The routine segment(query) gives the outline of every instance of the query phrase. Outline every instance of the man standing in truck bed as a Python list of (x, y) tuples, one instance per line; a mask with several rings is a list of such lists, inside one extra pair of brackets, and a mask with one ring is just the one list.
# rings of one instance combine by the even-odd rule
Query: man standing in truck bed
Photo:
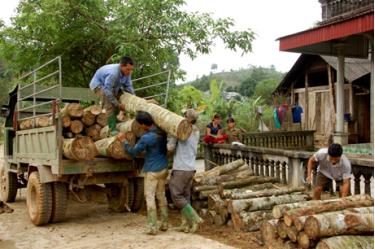
[(135, 94), (131, 79), (131, 74), (133, 70), (133, 61), (130, 57), (124, 56), (121, 60), (119, 64), (111, 64), (105, 65), (98, 69), (92, 79), (90, 83), (90, 87), (100, 99), (102, 106), (106, 113), (109, 127), (111, 131), (115, 130), (116, 122), (116, 115), (120, 109), (120, 111), (124, 111), (126, 107), (117, 100), (120, 94), (120, 89), (121, 89), (134, 95)]

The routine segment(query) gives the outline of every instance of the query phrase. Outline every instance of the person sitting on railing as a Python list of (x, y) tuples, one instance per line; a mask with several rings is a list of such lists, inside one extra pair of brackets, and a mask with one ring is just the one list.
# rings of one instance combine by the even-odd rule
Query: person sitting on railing
[(125, 106), (118, 101), (121, 93), (120, 89), (121, 89), (134, 95), (135, 93), (132, 83), (131, 78), (131, 74), (133, 70), (133, 61), (130, 57), (124, 56), (121, 60), (119, 64), (113, 64), (105, 65), (98, 69), (92, 79), (90, 83), (90, 87), (100, 99), (103, 110), (104, 109), (107, 116), (108, 124), (110, 131), (114, 131), (116, 124), (116, 115), (119, 111), (125, 111)]
[(332, 143), (327, 150), (327, 148), (323, 148), (318, 151), (310, 158), (308, 162), (307, 177), (307, 183), (311, 184), (312, 180), (312, 170), (316, 162), (320, 163), (317, 170), (316, 181), (316, 185), (313, 190), (313, 200), (320, 200), (321, 196), (321, 193), (326, 185), (332, 184), (332, 180), (335, 180), (337, 185), (340, 185), (340, 197), (344, 197), (349, 195), (350, 184), (351, 168), (351, 164), (347, 157), (343, 154), (343, 150), (340, 144)]
[(227, 120), (227, 127), (223, 129), (223, 134), (227, 135), (226, 143), (238, 142), (242, 142), (242, 137), (243, 131), (239, 128), (235, 127), (235, 120), (231, 117), (230, 116)]
[(204, 142), (209, 143), (224, 143), (228, 136), (226, 134), (222, 134), (222, 128), (220, 124), (221, 120), (221, 116), (219, 114), (215, 114), (211, 123), (208, 124), (206, 128), (206, 134), (203, 139)]

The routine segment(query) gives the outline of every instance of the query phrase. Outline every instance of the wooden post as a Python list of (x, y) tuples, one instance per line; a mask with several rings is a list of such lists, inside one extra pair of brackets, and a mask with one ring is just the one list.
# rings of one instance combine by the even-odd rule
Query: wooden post
[(304, 109), (305, 115), (305, 129), (308, 130), (309, 128), (309, 101), (308, 84), (309, 86), (308, 81), (308, 74), (306, 71), (305, 76), (305, 111)]
[(329, 89), (329, 93), (331, 109), (331, 131), (333, 131), (335, 130), (336, 120), (336, 109), (334, 91), (334, 87), (332, 77), (332, 72), (331, 67), (328, 63), (327, 67), (328, 77)]

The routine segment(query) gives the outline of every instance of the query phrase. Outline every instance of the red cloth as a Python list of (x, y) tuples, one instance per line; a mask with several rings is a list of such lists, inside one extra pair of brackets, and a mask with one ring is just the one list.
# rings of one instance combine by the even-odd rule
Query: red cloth
[(205, 135), (203, 139), (204, 142), (209, 143), (224, 143), (225, 141), (228, 137), (228, 135), (226, 134), (225, 134), (221, 135), (222, 136), (216, 138), (210, 135)]

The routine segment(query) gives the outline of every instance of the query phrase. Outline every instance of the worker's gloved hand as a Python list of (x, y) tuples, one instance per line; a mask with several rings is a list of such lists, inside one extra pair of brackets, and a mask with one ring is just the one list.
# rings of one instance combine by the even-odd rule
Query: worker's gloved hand
[(123, 104), (119, 104), (118, 109), (119, 107), (120, 111), (125, 111), (125, 105)]

